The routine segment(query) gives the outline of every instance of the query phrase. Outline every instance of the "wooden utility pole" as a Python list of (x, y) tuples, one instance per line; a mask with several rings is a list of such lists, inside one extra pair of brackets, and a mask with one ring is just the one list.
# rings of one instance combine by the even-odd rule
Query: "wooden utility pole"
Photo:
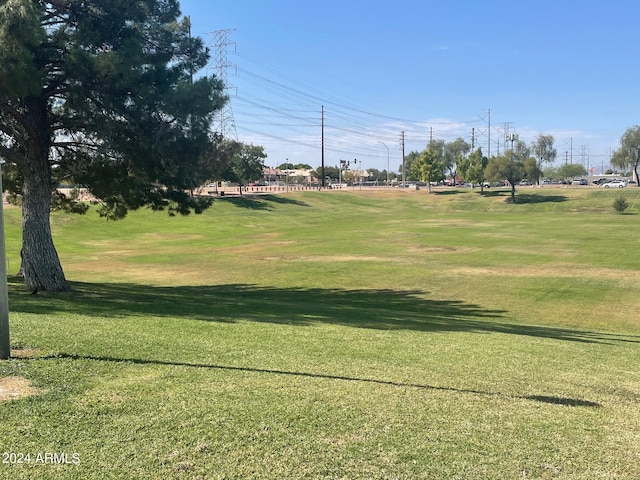
[(405, 133), (403, 130), (401, 133), (402, 159), (402, 186), (404, 189), (405, 185), (405, 180), (406, 176), (405, 171)]
[(321, 111), (321, 178), (322, 176), (321, 183), (322, 187), (325, 187), (325, 163), (324, 140), (324, 107), (322, 104)]

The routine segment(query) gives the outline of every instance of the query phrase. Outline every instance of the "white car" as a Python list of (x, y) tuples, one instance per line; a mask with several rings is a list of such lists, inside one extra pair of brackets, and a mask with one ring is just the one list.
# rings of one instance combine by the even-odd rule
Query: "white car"
[(622, 181), (618, 180), (615, 180), (602, 185), (603, 188), (621, 188), (626, 187), (626, 183)]

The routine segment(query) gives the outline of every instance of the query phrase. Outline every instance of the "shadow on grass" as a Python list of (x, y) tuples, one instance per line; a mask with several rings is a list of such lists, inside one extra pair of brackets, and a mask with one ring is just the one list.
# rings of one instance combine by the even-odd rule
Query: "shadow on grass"
[[(564, 195), (556, 195), (532, 193), (524, 193), (520, 190), (516, 190), (515, 200), (516, 198), (516, 204), (527, 204), (550, 203), (559, 203), (567, 201), (569, 199)], [(511, 195), (510, 189), (492, 190), (485, 189), (484, 194), (485, 197), (502, 197), (506, 200), (510, 199)]]
[(577, 330), (541, 326), (519, 325), (503, 321), (506, 310), (487, 309), (477, 305), (455, 300), (431, 299), (426, 292), (417, 290), (401, 291), (382, 289), (363, 289), (359, 290), (268, 287), (248, 284), (162, 287), (127, 283), (74, 283), (75, 292), (64, 294), (26, 294), (18, 277), (9, 277), (11, 311), (40, 314), (65, 313), (90, 316), (117, 317), (154, 316), (182, 318), (204, 321), (225, 322), (249, 321), (300, 326), (309, 326), (321, 323), (382, 330), (408, 330), (434, 332), (456, 332), (501, 333), (589, 343), (640, 342), (632, 337)]
[(253, 373), (289, 376), (364, 383), (377, 384), (391, 386), (450, 392), (526, 400), (559, 405), (578, 407), (601, 407), (600, 403), (584, 400), (561, 397), (537, 395), (525, 396), (515, 395), (471, 389), (402, 382), (378, 379), (316, 373), (259, 368), (196, 363), (129, 358), (121, 358), (105, 356), (78, 355), (74, 354), (58, 353), (59, 354), (38, 358), (79, 360), (150, 365), (174, 366), (233, 371), (237, 371)]
[(266, 195), (247, 194), (249, 195), (237, 196), (229, 196), (215, 200), (220, 201), (227, 201), (238, 207), (254, 210), (270, 210), (274, 208), (274, 204), (286, 204), (298, 206), (309, 207), (307, 203), (282, 195), (264, 194)]
[(583, 400), (552, 396), (544, 396), (535, 395), (531, 396), (526, 396), (521, 398), (547, 403), (567, 406), (571, 406), (600, 407), (601, 405), (595, 402)]
[(432, 195), (443, 196), (447, 196), (454, 195), (462, 193), (461, 191), (457, 189), (451, 188), (452, 189), (444, 190), (434, 190), (432, 191)]
[(563, 195), (545, 195), (535, 194), (516, 192), (516, 203), (523, 204), (550, 203), (559, 203), (567, 201), (567, 197)]

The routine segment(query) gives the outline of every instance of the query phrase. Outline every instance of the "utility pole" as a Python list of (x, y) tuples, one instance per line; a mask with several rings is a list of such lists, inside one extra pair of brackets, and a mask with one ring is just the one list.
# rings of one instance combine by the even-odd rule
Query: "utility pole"
[(572, 144), (572, 137), (570, 137), (570, 161), (571, 165), (573, 163), (572, 158), (573, 151)]
[[(7, 277), (6, 264), (5, 236), (4, 231), (4, 219), (2, 199), (0, 197), (0, 360), (7, 360), (10, 356), (9, 316)], [(2, 191), (1, 173), (0, 175), (0, 194)]]
[(472, 127), (471, 134), (471, 151), (473, 152), (475, 149), (475, 128)]
[(325, 185), (325, 162), (324, 139), (324, 107), (322, 104), (321, 111), (321, 178), (322, 176), (321, 184), (324, 189)]
[(405, 170), (405, 133), (403, 130), (401, 133), (402, 159), (402, 188), (406, 187), (405, 186), (406, 173)]
[(286, 176), (285, 179), (286, 187), (286, 191), (288, 194), (289, 184), (289, 162), (287, 157), (286, 162), (286, 167), (285, 172)]
[(377, 142), (381, 144), (387, 149), (387, 173), (386, 186), (388, 187), (390, 186), (389, 182), (390, 180), (389, 176), (390, 174), (389, 170), (390, 170), (389, 152), (389, 148), (384, 142), (380, 141)]
[[(586, 145), (582, 145), (581, 148), (581, 163), (584, 168), (586, 164), (587, 171), (588, 169), (588, 157), (587, 150), (588, 146)], [(585, 164), (585, 160), (586, 158), (586, 162)]]

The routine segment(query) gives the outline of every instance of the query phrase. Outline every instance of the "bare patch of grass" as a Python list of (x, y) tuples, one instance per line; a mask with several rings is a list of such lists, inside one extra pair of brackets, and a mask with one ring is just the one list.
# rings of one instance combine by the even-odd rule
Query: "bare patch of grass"
[(30, 383), (27, 379), (20, 376), (9, 376), (7, 377), (0, 378), (0, 401), (13, 400), (32, 395), (38, 392)]
[(514, 267), (506, 265), (507, 266), (479, 267), (463, 267), (453, 268), (449, 270), (452, 273), (457, 273), (467, 275), (483, 275), (515, 277), (562, 277), (567, 278), (571, 277), (588, 278), (601, 278), (635, 281), (640, 281), (640, 271), (630, 270), (622, 270), (600, 267), (588, 267), (560, 266), (550, 267), (546, 265), (538, 266)]
[(11, 349), (11, 357), (14, 358), (32, 358), (36, 357), (39, 353), (39, 351), (35, 349), (28, 348), (24, 347), (26, 348), (15, 348)]

